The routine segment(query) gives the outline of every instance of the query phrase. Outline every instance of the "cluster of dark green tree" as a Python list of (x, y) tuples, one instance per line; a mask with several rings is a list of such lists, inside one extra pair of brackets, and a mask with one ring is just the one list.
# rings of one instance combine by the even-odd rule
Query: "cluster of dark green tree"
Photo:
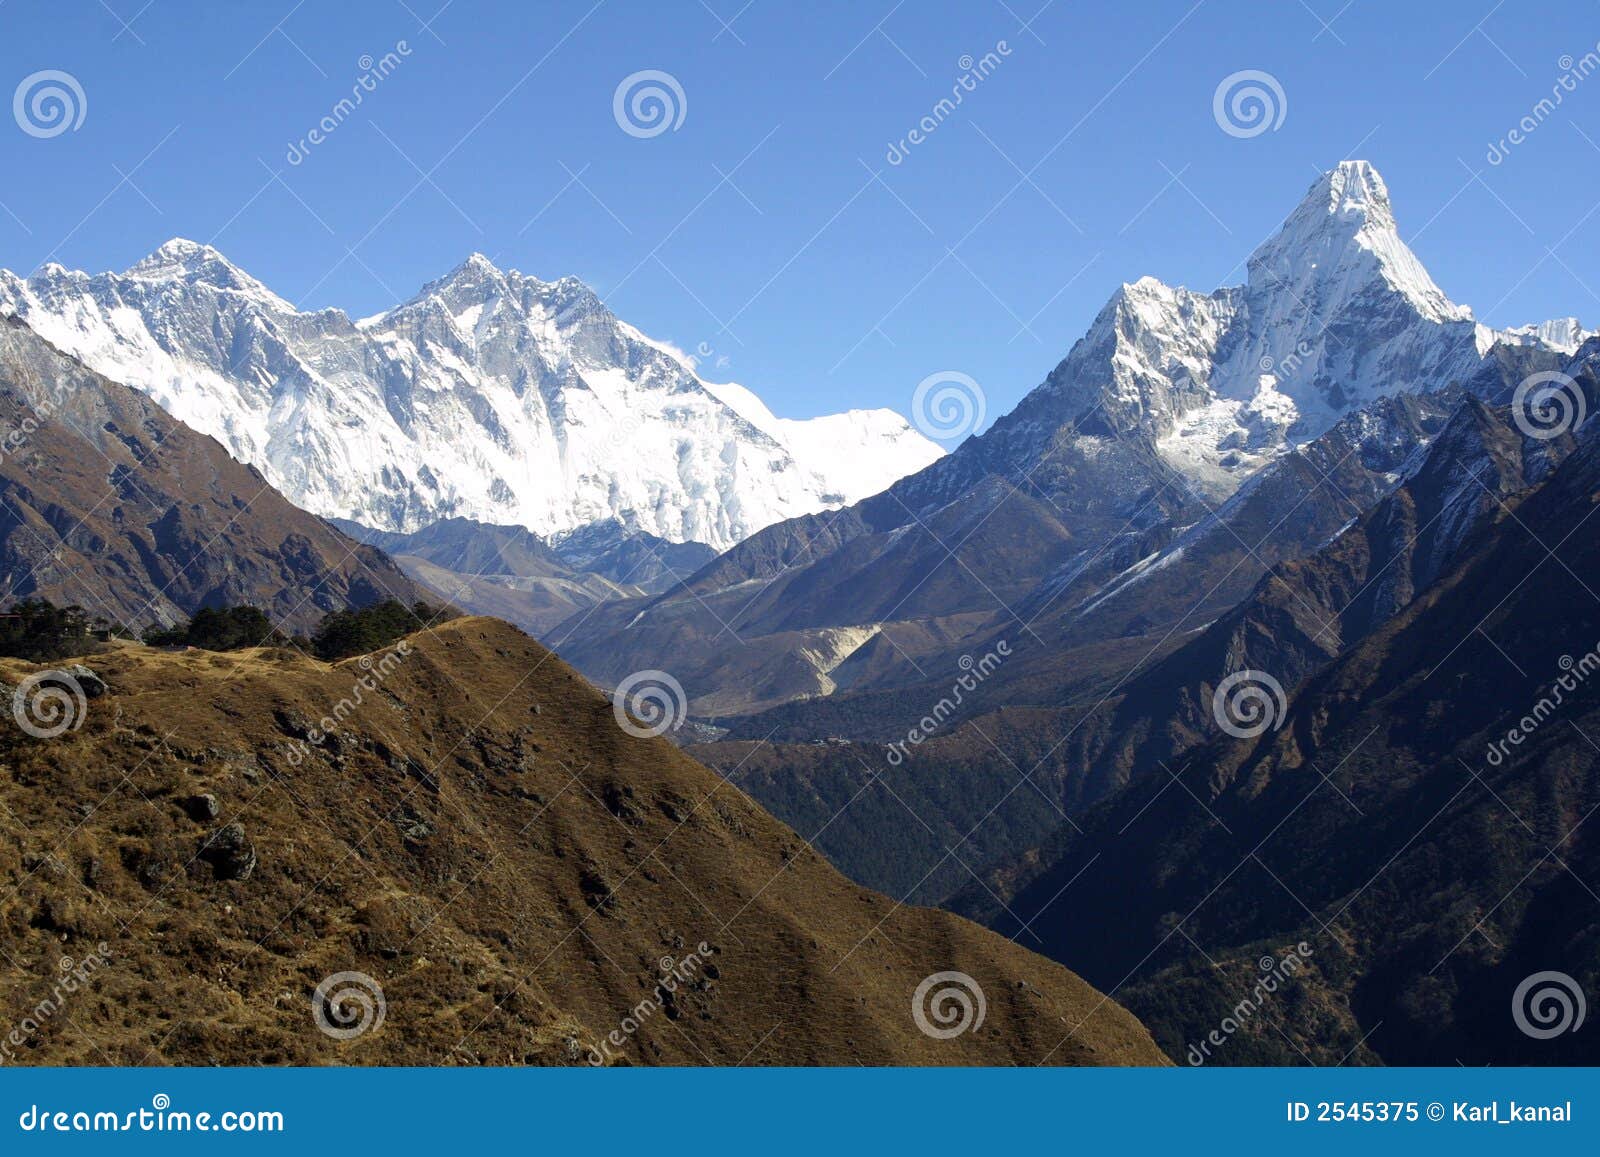
[(294, 646), (329, 661), (383, 649), (406, 635), (430, 625), (441, 617), (441, 610), (420, 601), (410, 606), (396, 600), (388, 600), (362, 609), (332, 612), (324, 617), (309, 636), (288, 636), (276, 628), (266, 614), (252, 605), (200, 610), (187, 624), (147, 631), (143, 638), (148, 645), (184, 645), (218, 651), (226, 651), (258, 646)]
[(170, 627), (151, 628), (144, 633), (143, 640), (147, 645), (166, 646), (189, 646), (216, 651), (227, 651), (266, 645), (289, 645), (292, 640), (275, 628), (266, 614), (258, 608), (247, 605), (222, 608), (201, 608), (188, 623)]
[(80, 656), (89, 653), (101, 642), (112, 637), (133, 637), (123, 626), (102, 616), (92, 616), (81, 606), (58, 607), (44, 599), (24, 599), (0, 613), (0, 656), (43, 662)]
[(447, 617), (440, 609), (420, 601), (408, 606), (397, 600), (391, 599), (359, 610), (335, 611), (323, 618), (309, 638), (310, 650), (319, 658), (330, 660), (376, 651), (387, 647), (405, 636)]
[[(288, 635), (278, 629), (261, 609), (248, 605), (200, 609), (188, 623), (145, 630), (141, 640), (151, 646), (191, 646), (220, 652), (259, 646), (292, 646), (329, 661), (382, 649), (452, 613), (419, 601), (409, 606), (393, 599), (357, 610), (334, 611), (324, 617), (310, 635)], [(22, 599), (0, 613), (0, 656), (45, 662), (86, 655), (111, 638), (137, 638), (123, 625), (101, 616), (92, 616), (79, 605), (59, 607), (44, 599)]]

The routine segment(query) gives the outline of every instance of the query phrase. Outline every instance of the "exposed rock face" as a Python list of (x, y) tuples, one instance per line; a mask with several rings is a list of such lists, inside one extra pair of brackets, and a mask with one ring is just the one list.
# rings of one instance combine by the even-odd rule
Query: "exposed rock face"
[(217, 797), (210, 792), (188, 797), (182, 804), (186, 815), (197, 822), (203, 822), (213, 820), (219, 815), (220, 807)]
[(258, 860), (256, 852), (241, 824), (231, 823), (202, 839), (196, 857), (211, 865), (217, 880), (247, 880), (255, 870)]
[(108, 688), (104, 680), (89, 668), (81, 664), (71, 664), (63, 669), (65, 680), (76, 686), (89, 699), (97, 698), (106, 693)]

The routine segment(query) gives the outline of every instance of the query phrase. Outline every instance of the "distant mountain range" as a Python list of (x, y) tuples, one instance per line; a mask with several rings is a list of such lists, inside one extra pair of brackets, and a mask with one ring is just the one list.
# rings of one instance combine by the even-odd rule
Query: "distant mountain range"
[(1453, 407), (1450, 389), (1503, 387), (1484, 364), (1496, 347), (1558, 361), (1587, 336), (1571, 319), (1507, 332), (1491, 330), (1444, 296), (1401, 239), (1387, 189), (1372, 165), (1350, 160), (1318, 179), (1278, 232), (1248, 259), (1246, 284), (1204, 295), (1146, 278), (1121, 287), (1063, 361), (1012, 412), (944, 458), (851, 508), (776, 524), (741, 543), (675, 590), (609, 605), (548, 636), (581, 669), (605, 683), (670, 658), (697, 714), (726, 720), (790, 703), (935, 680), (972, 644), (1003, 635), (1032, 654), (1007, 672), (1011, 680), (1032, 663), (1058, 664), (1061, 649), (1148, 635), (1153, 644), (1181, 621), (1202, 623), (1236, 603), (1271, 565), (1313, 550), (1389, 491), (1406, 459), (1430, 439)]
[(525, 527), (549, 539), (604, 526), (723, 550), (773, 522), (854, 502), (936, 459), (942, 451), (890, 410), (861, 410), (803, 421), (776, 418), (748, 389), (701, 380), (686, 357), (615, 317), (588, 286), (571, 277), (549, 282), (498, 269), (479, 253), (384, 314), (354, 321), (335, 308), (303, 313), (208, 246), (176, 238), (124, 272), (90, 275), (49, 264), (27, 279), (0, 270), (0, 313), (10, 312), (87, 366), (146, 393), (180, 421), (215, 438), (305, 510), (390, 532), (414, 532), (446, 517)]
[(450, 602), (474, 612), (502, 618), (530, 631), (543, 633), (583, 611), (609, 601), (635, 597), (667, 589), (715, 557), (716, 552), (699, 542), (673, 543), (641, 531), (629, 531), (618, 522), (599, 523), (549, 543), (524, 527), (489, 525), (462, 518), (446, 518), (412, 533), (376, 531), (345, 519), (328, 520), (355, 540), (387, 551), (410, 576)]

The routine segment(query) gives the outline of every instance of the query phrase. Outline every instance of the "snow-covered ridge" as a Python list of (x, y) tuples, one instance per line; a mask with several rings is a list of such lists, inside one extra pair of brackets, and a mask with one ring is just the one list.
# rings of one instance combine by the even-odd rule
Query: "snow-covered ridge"
[(1596, 336), (1600, 331), (1585, 330), (1574, 316), (1492, 332), (1497, 339), (1513, 344), (1526, 345), (1543, 345), (1564, 354), (1573, 354), (1588, 340)]
[(572, 277), (548, 282), (496, 267), (479, 253), (386, 313), (354, 322), (337, 309), (302, 313), (209, 246), (175, 238), (121, 274), (87, 274), (48, 264), (26, 280), (0, 269), (0, 312), (15, 313), (55, 344), (105, 375), (144, 391), (181, 421), (215, 437), (303, 508), (389, 530), (414, 530), (449, 515), (520, 526), (550, 537), (611, 519), (672, 541), (700, 541), (722, 550), (773, 522), (857, 501), (937, 459), (942, 451), (890, 410), (859, 410), (807, 420), (779, 419), (746, 388), (702, 381), (687, 358), (615, 317), (586, 285)]

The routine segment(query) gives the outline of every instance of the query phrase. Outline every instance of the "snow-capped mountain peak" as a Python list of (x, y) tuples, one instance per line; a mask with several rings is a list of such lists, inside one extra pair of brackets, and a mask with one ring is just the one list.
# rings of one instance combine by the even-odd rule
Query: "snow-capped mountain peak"
[(1434, 389), (1467, 379), (1496, 340), (1574, 349), (1585, 333), (1576, 322), (1553, 322), (1503, 334), (1481, 325), (1443, 293), (1402, 238), (1386, 184), (1367, 161), (1344, 161), (1317, 179), (1277, 231), (1248, 258), (1245, 284), (1203, 294), (1146, 276), (1120, 287), (1070, 354), (1009, 419), (997, 423), (997, 439), (1019, 438), (1017, 453), (1025, 458), (1047, 442), (1052, 423), (1075, 422), (1093, 430), (1142, 431), (1162, 457), (1200, 490), (1222, 499), (1267, 461), (1326, 431), (1344, 415), (1388, 394)]
[(1387, 186), (1375, 168), (1366, 160), (1346, 160), (1324, 173), (1312, 184), (1301, 203), (1285, 223), (1285, 231), (1302, 237), (1325, 230), (1329, 223), (1334, 223), (1352, 232), (1394, 232), (1398, 228)]
[(1357, 295), (1379, 287), (1402, 295), (1421, 316), (1435, 322), (1470, 320), (1472, 312), (1451, 302), (1401, 238), (1387, 188), (1379, 172), (1365, 160), (1344, 161), (1318, 179), (1275, 236), (1262, 244), (1248, 260), (1248, 286), (1259, 294), (1287, 294), (1291, 301), (1315, 293), (1315, 307), (1335, 310)]
[(208, 266), (235, 270), (222, 253), (210, 245), (183, 238), (172, 238), (125, 271), (125, 276), (155, 279), (169, 279), (175, 274), (192, 274), (204, 271)]
[(436, 297), (459, 297), (464, 294), (478, 295), (504, 288), (507, 275), (482, 253), (473, 252), (451, 271), (427, 283), (410, 299), (397, 308)]
[(891, 411), (860, 411), (804, 421), (777, 419), (764, 406), (727, 398), (739, 387), (712, 387), (679, 354), (618, 319), (586, 284), (572, 277), (549, 282), (498, 267), (477, 252), (392, 310), (354, 323), (339, 310), (302, 313), (209, 246), (175, 238), (122, 274), (86, 274), (48, 266), (26, 280), (0, 270), (0, 311), (17, 314), (49, 340), (108, 376), (141, 389), (181, 420), (213, 436), (305, 509), (387, 530), (410, 531), (452, 515), (523, 526), (550, 537), (613, 521), (675, 542), (697, 541), (725, 549), (770, 523), (861, 499), (937, 458), (942, 451)]
[(181, 281), (193, 284), (202, 284), (215, 289), (241, 292), (269, 298), (277, 307), (292, 308), (263, 284), (231, 263), (222, 253), (210, 245), (181, 238), (173, 238), (125, 271), (122, 277), (140, 281), (160, 283)]

